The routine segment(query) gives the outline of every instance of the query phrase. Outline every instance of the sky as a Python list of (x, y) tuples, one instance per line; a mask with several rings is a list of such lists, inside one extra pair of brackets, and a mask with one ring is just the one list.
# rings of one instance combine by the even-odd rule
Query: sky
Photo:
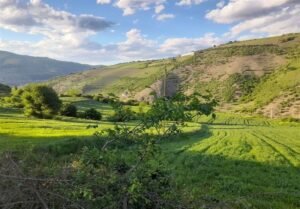
[(289, 33), (300, 32), (300, 0), (0, 0), (0, 50), (27, 55), (48, 57), (56, 59), (91, 64), (111, 64), (123, 62), (171, 57), (235, 40), (242, 40), (279, 35)]

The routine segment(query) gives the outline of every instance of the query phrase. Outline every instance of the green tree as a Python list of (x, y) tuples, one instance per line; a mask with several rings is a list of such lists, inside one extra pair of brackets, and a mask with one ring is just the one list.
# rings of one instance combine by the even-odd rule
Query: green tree
[(27, 85), (23, 90), (22, 97), (22, 103), (24, 106), (24, 114), (27, 116), (32, 116), (40, 118), (50, 118), (54, 115), (55, 115), (59, 112), (61, 105), (61, 101), (60, 101), (58, 96), (54, 90), (50, 87), (43, 85)]
[(101, 120), (102, 118), (102, 114), (95, 109), (93, 108), (91, 108), (87, 110), (82, 114), (82, 117), (86, 119), (97, 120)]
[(61, 115), (71, 117), (76, 117), (77, 115), (77, 107), (75, 105), (69, 104), (64, 104), (61, 109), (60, 112)]

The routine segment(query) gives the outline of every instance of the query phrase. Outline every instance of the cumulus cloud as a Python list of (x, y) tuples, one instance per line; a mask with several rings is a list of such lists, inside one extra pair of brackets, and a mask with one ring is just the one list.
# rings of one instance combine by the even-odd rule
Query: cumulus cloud
[[(123, 15), (125, 16), (132, 15), (137, 12), (135, 11), (144, 10), (148, 10), (154, 8), (154, 11), (155, 9), (156, 13), (160, 13), (164, 8), (163, 4), (167, 1), (165, 0), (115, 0), (114, 3), (115, 6), (123, 10)], [(110, 3), (113, 1), (109, 0), (97, 0), (97, 3), (100, 4), (105, 4)]]
[(242, 33), (248, 32), (253, 33), (273, 35), (278, 35), (287, 33), (300, 32), (300, 5), (296, 5), (295, 7), (288, 7), (284, 8), (275, 14), (258, 17), (243, 21), (237, 24), (230, 29), (229, 35), (233, 37), (237, 36)]
[(197, 50), (205, 48), (212, 47), (213, 45), (217, 45), (221, 43), (221, 40), (212, 33), (207, 33), (209, 34), (205, 34), (203, 37), (195, 38), (170, 38), (166, 40), (165, 41), (159, 48), (159, 51), (164, 52), (170, 53), (174, 55), (177, 55)]
[(246, 20), (250, 18), (262, 16), (280, 10), (284, 7), (293, 5), (298, 2), (295, 0), (271, 0), (273, 1), (267, 0), (230, 0), (226, 6), (220, 7), (209, 12), (206, 16), (207, 18), (219, 23), (229, 23), (236, 22), (242, 20)]
[(57, 10), (44, 3), (39, 0), (24, 1), (12, 0), (1, 0), (0, 3), (0, 28), (11, 30), (17, 32), (24, 32), (32, 34), (39, 34), (52, 39), (55, 38), (64, 38), (74, 36), (78, 37), (78, 33), (79, 34), (84, 37), (96, 32), (102, 31), (112, 26), (113, 23), (102, 18), (91, 15), (76, 15), (69, 13), (65, 11)]
[(214, 21), (218, 23), (229, 24), (235, 24), (225, 36), (232, 37), (236, 37), (243, 33), (250, 33), (251, 36), (256, 33), (258, 37), (263, 33), (267, 35), (275, 35), (285, 33), (295, 32), (299, 32), (300, 24), (300, 11), (299, 13), (300, 1), (298, 0), (231, 0), (226, 4), (223, 2), (218, 4), (216, 9), (210, 11), (206, 14), (206, 18)]
[(166, 57), (176, 56), (185, 53), (213, 46), (215, 44), (217, 44), (221, 41), (212, 34), (208, 34), (202, 37), (196, 38), (170, 38), (161, 43), (156, 40), (150, 39), (138, 29), (134, 28), (125, 33), (125, 40), (115, 43), (103, 45), (93, 42), (88, 41), (81, 43), (76, 48), (76, 39), (74, 44), (66, 44), (61, 40), (44, 40), (37, 42), (7, 41), (0, 39), (0, 49), (28, 55), (39, 56), (47, 56), (53, 58), (92, 64), (108, 64), (124, 62), (136, 60), (156, 59)]
[[(41, 40), (36, 42), (24, 42), (0, 40), (0, 45), (1, 49), (25, 54), (41, 56), (47, 56), (55, 58), (62, 59), (68, 54), (73, 51), (80, 52), (93, 48), (102, 48), (98, 43), (93, 43), (89, 40), (90, 36), (102, 31), (113, 26), (113, 23), (101, 17), (85, 14), (77, 15), (64, 11), (55, 9), (47, 4), (39, 0), (22, 1), (16, 0), (0, 0), (0, 28), (13, 31), (41, 36)], [(73, 57), (68, 58), (75, 61), (74, 57), (78, 56), (76, 55)]]
[(97, 0), (97, 3), (100, 4), (107, 4), (111, 3), (111, 0)]
[(163, 5), (157, 5), (155, 8), (155, 13), (158, 14), (162, 12), (165, 8), (165, 6)]
[(160, 14), (156, 16), (156, 19), (160, 21), (165, 21), (163, 20), (171, 19), (175, 18), (175, 15), (173, 14)]
[[(41, 40), (35, 42), (13, 41), (0, 39), (0, 49), (28, 55), (39, 56), (44, 56), (59, 59), (94, 64), (104, 63), (105, 64), (128, 61), (146, 59), (155, 59), (165, 57), (173, 56), (211, 46), (219, 41), (212, 35), (207, 35), (203, 37), (193, 39), (185, 38), (171, 38), (161, 43), (156, 40), (150, 39), (138, 29), (131, 29), (125, 35), (125, 40), (120, 42), (102, 45), (89, 39), (90, 36), (111, 27), (114, 24), (100, 17), (86, 14), (77, 15), (64, 11), (55, 9), (39, 0), (24, 1), (12, 0), (0, 0), (0, 27), (9, 30), (31, 34), (37, 34), (42, 36)], [(165, 8), (164, 4), (166, 0), (136, 0), (132, 1), (126, 0), (118, 0), (116, 6), (123, 8), (126, 15), (141, 9), (145, 10), (153, 8), (155, 13), (155, 18), (162, 20), (174, 18), (174, 14), (161, 13)], [(109, 3), (109, 0), (98, 0), (98, 3)]]
[(176, 5), (181, 6), (187, 6), (194, 5), (198, 5), (205, 1), (206, 0), (180, 0), (180, 1), (176, 3)]

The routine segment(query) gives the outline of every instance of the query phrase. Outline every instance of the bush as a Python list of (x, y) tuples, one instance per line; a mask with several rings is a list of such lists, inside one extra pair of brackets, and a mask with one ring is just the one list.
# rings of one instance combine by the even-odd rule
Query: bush
[(82, 114), (82, 117), (86, 119), (97, 120), (101, 120), (102, 118), (102, 114), (95, 109), (93, 108), (91, 108), (87, 110)]
[(124, 106), (121, 102), (118, 101), (116, 102), (111, 103), (113, 110), (114, 108), (114, 114), (107, 120), (114, 122), (124, 122), (136, 119), (136, 116), (134, 112), (129, 108)]
[(50, 87), (42, 85), (27, 85), (23, 90), (22, 97), (21, 95), (22, 101), (23, 106), (24, 104), (24, 112), (26, 116), (32, 116), (40, 118), (50, 118), (57, 114), (59, 112), (61, 105), (61, 101), (60, 101), (58, 96), (54, 90)]
[(77, 107), (75, 105), (69, 104), (64, 104), (62, 108), (61, 109), (60, 114), (64, 116), (73, 117), (77, 117)]

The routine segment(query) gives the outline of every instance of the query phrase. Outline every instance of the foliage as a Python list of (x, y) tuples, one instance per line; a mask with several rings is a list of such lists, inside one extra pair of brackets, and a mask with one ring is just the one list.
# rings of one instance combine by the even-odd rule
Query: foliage
[(29, 85), (25, 87), (24, 86), (23, 92), (21, 97), (22, 99), (22, 103), (24, 106), (24, 114), (27, 116), (32, 116), (42, 118), (50, 118), (59, 112), (61, 106), (61, 102), (58, 97), (58, 96), (54, 90), (50, 87), (42, 85)]
[(0, 83), (0, 97), (9, 95), (11, 91), (11, 88), (8, 86)]
[(76, 106), (69, 103), (65, 104), (64, 103), (60, 111), (60, 114), (64, 116), (72, 117), (76, 117), (77, 115), (77, 108)]
[(21, 97), (24, 91), (20, 88), (14, 87), (11, 91), (11, 95), (9, 97), (5, 97), (4, 100), (4, 102), (8, 104), (9, 106), (17, 108), (21, 108), (25, 106), (22, 104), (22, 100)]
[(95, 109), (93, 108), (89, 108), (91, 109), (88, 109), (81, 114), (81, 117), (87, 119), (97, 120), (101, 120), (102, 118), (102, 114)]
[(109, 121), (116, 122), (124, 122), (136, 119), (136, 116), (134, 112), (128, 107), (127, 107), (121, 102), (116, 98), (114, 98), (111, 103), (113, 110), (114, 110), (114, 114), (110, 117), (108, 119)]
[[(165, 167), (159, 159), (160, 150), (157, 144), (161, 139), (172, 136), (177, 135), (181, 132), (179, 125), (184, 125), (185, 121), (191, 120), (191, 115), (190, 111), (195, 111), (199, 114), (209, 114), (213, 112), (213, 107), (209, 108), (200, 103), (198, 95), (193, 96), (189, 98), (183, 95), (178, 95), (173, 98), (161, 98), (156, 100), (147, 112), (142, 115), (139, 123), (134, 126), (130, 126), (125, 124), (116, 124), (114, 128), (106, 129), (95, 133), (97, 137), (103, 142), (100, 150), (96, 148), (92, 149), (85, 148), (82, 154), (76, 164), (77, 175), (75, 177), (76, 183), (76, 187), (71, 189), (73, 198), (86, 202), (89, 208), (131, 208), (135, 209), (143, 208), (147, 209), (158, 208), (181, 208), (182, 201), (178, 202), (179, 198), (172, 188), (171, 179)], [(137, 147), (138, 152), (128, 158), (121, 155), (122, 151), (130, 149), (130, 145)], [(118, 115), (123, 115), (125, 109), (121, 102), (116, 101), (112, 104)], [(156, 132), (150, 132), (153, 128)], [(121, 119), (129, 119), (125, 117)]]
[(240, 91), (241, 95), (242, 98), (247, 96), (252, 93), (252, 92), (257, 85), (259, 83), (260, 79), (254, 75), (250, 74), (244, 74), (236, 73), (231, 75), (230, 75), (228, 79), (226, 80), (224, 92), (224, 99), (226, 102), (230, 102), (234, 101), (235, 93), (238, 91)]

